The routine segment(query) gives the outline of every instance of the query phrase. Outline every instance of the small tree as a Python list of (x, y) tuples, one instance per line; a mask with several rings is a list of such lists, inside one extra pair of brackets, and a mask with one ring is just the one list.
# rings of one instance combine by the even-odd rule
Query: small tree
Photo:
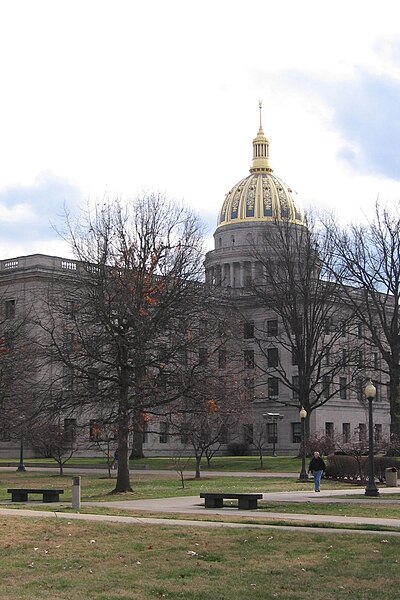
[(34, 427), (29, 431), (29, 440), (34, 448), (41, 456), (54, 459), (59, 467), (59, 473), (61, 477), (64, 473), (64, 465), (72, 458), (78, 447), (75, 432), (64, 428), (59, 419), (53, 419), (50, 417), (46, 421), (36, 422)]
[(92, 441), (93, 439), (92, 446), (100, 451), (106, 458), (107, 463), (108, 477), (112, 478), (112, 467), (114, 460), (115, 451), (118, 445), (117, 438), (117, 429), (115, 424), (98, 420), (92, 424), (90, 434)]
[(267, 447), (267, 428), (265, 423), (258, 422), (253, 430), (253, 434), (252, 441), (250, 445), (254, 447), (257, 451), (260, 463), (260, 467), (262, 470), (263, 466), (263, 454)]

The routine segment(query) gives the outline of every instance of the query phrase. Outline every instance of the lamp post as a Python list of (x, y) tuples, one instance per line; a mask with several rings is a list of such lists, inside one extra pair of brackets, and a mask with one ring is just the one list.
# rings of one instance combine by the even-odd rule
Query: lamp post
[(306, 463), (306, 456), (305, 433), (305, 420), (307, 416), (307, 412), (302, 405), (300, 412), (299, 410), (299, 414), (301, 421), (301, 434), (302, 456), (302, 462), (301, 471), (299, 476), (299, 480), (308, 480), (308, 476), (305, 465)]
[[(276, 458), (276, 450), (275, 450), (277, 439), (277, 423), (278, 421), (283, 419), (283, 415), (282, 415), (278, 413), (273, 413), (267, 412), (269, 413), (263, 414), (264, 419), (265, 419), (269, 422), (273, 423), (272, 448), (272, 456)], [(268, 441), (269, 443), (269, 438)]]
[(375, 484), (374, 467), (374, 440), (373, 417), (373, 411), (372, 404), (376, 396), (376, 389), (371, 380), (369, 380), (365, 388), (365, 395), (368, 401), (369, 417), (369, 456), (368, 463), (369, 467), (368, 480), (365, 491), (365, 495), (374, 497), (379, 496), (379, 491)]
[(21, 418), (20, 435), (20, 454), (19, 463), (17, 468), (17, 472), (25, 472), (26, 468), (24, 464), (24, 434), (23, 425), (23, 421)]

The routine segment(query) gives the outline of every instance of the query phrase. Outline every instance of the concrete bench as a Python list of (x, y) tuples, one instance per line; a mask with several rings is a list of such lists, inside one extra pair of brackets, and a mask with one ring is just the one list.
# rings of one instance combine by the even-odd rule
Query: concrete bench
[(43, 502), (59, 502), (59, 496), (64, 493), (64, 490), (52, 489), (46, 489), (24, 488), (11, 488), (6, 491), (11, 494), (11, 498), (12, 502), (28, 502), (28, 494), (41, 494), (43, 497)]
[(234, 499), (238, 500), (238, 509), (245, 510), (256, 509), (258, 500), (263, 498), (263, 494), (247, 493), (208, 493), (200, 493), (200, 498), (203, 498), (205, 501), (205, 508), (223, 508), (223, 499)]

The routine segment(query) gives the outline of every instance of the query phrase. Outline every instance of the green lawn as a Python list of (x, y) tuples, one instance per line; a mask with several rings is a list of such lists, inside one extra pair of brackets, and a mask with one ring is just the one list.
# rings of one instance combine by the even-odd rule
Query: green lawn
[(0, 517), (0, 551), (2, 570), (0, 581), (0, 596), (2, 600), (56, 599), (61, 600), (151, 600), (165, 598), (172, 600), (242, 600), (246, 598), (257, 600), (349, 600), (393, 600), (396, 596), (400, 565), (400, 538), (367, 535), (313, 533), (305, 530), (291, 532), (250, 529), (201, 529), (193, 527), (176, 527), (79, 522), (62, 520)]
[[(300, 472), (301, 466), (301, 460), (296, 457), (290, 457), (286, 456), (278, 457), (264, 457), (263, 462), (263, 469), (260, 468), (260, 462), (258, 458), (254, 456), (234, 457), (223, 457), (217, 456), (211, 460), (210, 467), (210, 471), (242, 471), (247, 472), (256, 471), (294, 473)], [(174, 462), (172, 458), (168, 457), (164, 458), (158, 457), (131, 460), (130, 464), (133, 469), (137, 468), (174, 470)], [(104, 458), (81, 458), (73, 457), (66, 466), (95, 466), (107, 468), (106, 462)], [(25, 459), (25, 463), (27, 467), (32, 464), (57, 466), (53, 459)], [(18, 460), (0, 459), (0, 465), (18, 464)], [(186, 470), (194, 470), (194, 459), (191, 459)], [(202, 470), (208, 471), (207, 462), (204, 458), (202, 465)]]
[[(182, 489), (177, 473), (176, 477), (147, 474), (143, 475), (133, 473), (131, 480), (133, 492), (128, 494), (124, 494), (122, 498), (131, 499), (154, 498), (197, 495), (202, 491), (216, 491), (220, 490), (236, 492), (259, 492), (263, 493), (273, 491), (308, 490), (312, 488), (310, 483), (298, 483), (292, 478), (280, 478), (224, 477), (208, 477), (204, 475), (200, 480), (190, 479), (185, 481), (185, 488)], [(67, 474), (61, 477), (55, 474), (46, 472), (28, 472), (22, 473), (12, 471), (0, 472), (0, 501), (10, 497), (5, 491), (10, 487), (47, 487), (60, 488), (66, 490), (61, 501), (67, 501), (71, 499), (71, 486), (72, 478)], [(110, 494), (115, 486), (115, 479), (89, 473), (81, 476), (82, 494), (82, 500), (100, 501), (118, 499)], [(333, 482), (326, 482), (325, 487), (339, 487)]]

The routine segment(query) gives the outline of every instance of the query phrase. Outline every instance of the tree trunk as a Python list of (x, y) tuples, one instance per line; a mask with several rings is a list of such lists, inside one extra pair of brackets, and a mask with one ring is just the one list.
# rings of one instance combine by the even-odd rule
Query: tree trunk
[[(116, 486), (113, 493), (131, 492), (132, 490), (130, 483), (129, 462), (129, 456), (128, 458), (129, 449), (130, 411), (128, 409), (128, 396), (129, 386), (125, 381), (121, 388), (119, 405), (118, 428), (118, 461)], [(128, 376), (126, 373), (126, 380)]]
[(196, 455), (195, 460), (195, 479), (200, 479), (201, 476), (200, 471), (201, 455)]
[(137, 459), (144, 458), (143, 447), (143, 429), (144, 421), (142, 412), (138, 413), (140, 414), (135, 415), (133, 420), (132, 445), (131, 451), (130, 458)]
[(391, 425), (390, 430), (393, 435), (400, 436), (400, 365), (394, 365), (389, 368), (390, 384), (389, 382), (390, 392), (390, 403)]

